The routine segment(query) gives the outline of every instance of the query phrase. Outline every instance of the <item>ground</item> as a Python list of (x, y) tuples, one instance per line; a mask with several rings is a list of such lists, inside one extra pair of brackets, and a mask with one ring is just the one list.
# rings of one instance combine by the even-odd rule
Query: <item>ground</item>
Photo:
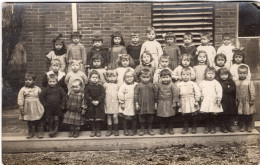
[(217, 144), (209, 146), (199, 145), (195, 144), (191, 146), (180, 145), (167, 147), (153, 148), (145, 148), (141, 150), (131, 150), (109, 151), (91, 151), (69, 152), (48, 152), (32, 153), (10, 154), (3, 154), (2, 157), (3, 164), (10, 165), (18, 165), (22, 164), (31, 165), (35, 165), (62, 164), (91, 164), (93, 165), (98, 164), (117, 165), (121, 164), (128, 165), (136, 165), (149, 164), (153, 165), (176, 164), (218, 164), (216, 165), (225, 164), (251, 164), (256, 165), (260, 164), (260, 143), (257, 145), (252, 145), (232, 143), (233, 144)]

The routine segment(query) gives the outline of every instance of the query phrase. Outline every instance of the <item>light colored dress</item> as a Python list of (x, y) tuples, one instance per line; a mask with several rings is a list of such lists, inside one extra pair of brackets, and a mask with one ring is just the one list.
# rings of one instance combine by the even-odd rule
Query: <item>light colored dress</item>
[(18, 105), (24, 107), (24, 115), (20, 116), (19, 118), (23, 120), (30, 121), (40, 120), (42, 117), (44, 113), (44, 108), (42, 104), (40, 103), (39, 96), (41, 92), (41, 89), (37, 86), (35, 86), (31, 88), (26, 87), (22, 87), (18, 95)]
[(233, 64), (230, 69), (230, 72), (232, 76), (232, 78), (234, 81), (239, 79), (238, 71), (238, 67), (241, 65), (244, 65), (248, 67), (248, 74), (246, 79), (249, 80), (251, 80), (251, 76), (250, 67), (248, 65), (244, 64)]
[(118, 114), (119, 105), (118, 96), (119, 84), (115, 83), (105, 83), (103, 86), (105, 90), (105, 114)]
[(201, 112), (210, 113), (218, 113), (223, 112), (222, 106), (218, 106), (217, 103), (217, 101), (221, 101), (222, 97), (222, 87), (218, 81), (214, 79), (215, 80), (209, 81), (207, 80), (203, 80), (199, 85), (201, 92), (201, 97), (203, 97), (203, 100), (201, 104), (201, 108), (200, 110)]
[[(66, 66), (66, 54), (60, 55), (56, 55), (54, 51), (52, 51), (48, 53), (49, 54), (45, 56), (51, 61), (55, 59), (57, 59), (61, 62), (61, 66), (60, 70), (64, 72), (65, 72)], [(51, 68), (48, 69), (51, 70)]]
[(255, 88), (253, 82), (249, 80), (237, 80), (235, 81), (236, 87), (236, 99), (238, 102), (239, 103), (238, 108), (238, 114), (246, 115), (250, 115), (257, 111), (256, 110), (255, 105), (250, 105), (250, 100), (255, 101)]
[[(176, 69), (175, 67), (175, 70), (171, 73), (172, 79), (176, 80), (177, 79), (181, 78), (181, 72), (183, 68), (180, 64)], [(195, 80), (196, 76), (195, 78), (195, 72), (193, 68), (189, 66), (188, 68), (189, 68), (191, 72), (191, 76), (190, 80)], [(179, 80), (176, 82), (181, 82)]]
[(140, 56), (141, 58), (142, 53), (146, 51), (149, 51), (151, 54), (153, 58), (152, 64), (153, 68), (154, 66), (156, 70), (157, 69), (159, 65), (159, 58), (162, 54), (163, 56), (163, 51), (159, 42), (155, 40), (151, 41), (148, 40), (144, 42), (141, 48)]
[(160, 74), (163, 69), (167, 69), (171, 72), (173, 71), (171, 69), (167, 67), (168, 68), (162, 68), (160, 65), (159, 68), (155, 70), (154, 77), (153, 78), (153, 82), (154, 84), (158, 84), (160, 81)]
[(125, 104), (125, 108), (123, 111), (120, 106), (119, 108), (119, 113), (121, 113), (127, 116), (134, 116), (135, 114), (134, 96), (134, 89), (137, 84), (135, 81), (133, 84), (129, 84), (123, 83), (120, 87), (118, 93), (119, 102)]
[[(175, 115), (176, 114), (177, 102), (179, 102), (179, 91), (176, 85), (172, 82), (171, 82), (167, 84), (160, 83), (154, 87), (156, 87), (156, 90), (155, 97), (158, 98), (157, 112), (157, 116), (162, 117), (170, 117)], [(174, 107), (172, 106), (175, 105)]]
[(216, 51), (214, 47), (210, 45), (206, 46), (203, 46), (201, 45), (197, 47), (197, 52), (202, 51), (200, 50), (206, 51), (207, 55), (207, 59), (209, 60), (207, 60), (210, 67), (214, 67), (215, 63), (214, 65), (214, 60), (216, 55)]
[(75, 73), (76, 72), (71, 71), (66, 75), (65, 80), (65, 84), (66, 82), (67, 86), (70, 93), (71, 87), (71, 85), (74, 80), (78, 79), (82, 81), (83, 85), (83, 87), (88, 83), (88, 79), (87, 77), (83, 72), (79, 71)]
[(205, 64), (199, 64), (193, 67), (193, 68), (195, 72), (195, 76), (196, 78), (195, 83), (196, 81), (197, 85), (199, 85), (201, 81), (202, 82), (204, 79), (205, 75), (205, 71), (208, 66)]
[(231, 43), (230, 44), (226, 46), (223, 44), (221, 44), (223, 45), (219, 47), (217, 51), (217, 54), (220, 54), (221, 53), (225, 55), (227, 60), (226, 59), (225, 67), (230, 68), (232, 66), (233, 54), (234, 54), (232, 50), (235, 48)]
[(119, 67), (116, 69), (118, 73), (118, 77), (117, 81), (118, 79), (118, 84), (121, 85), (124, 83), (124, 79), (123, 81), (124, 77), (126, 70), (130, 69), (130, 70), (134, 72), (134, 69), (130, 67), (125, 67), (127, 68), (121, 67)]
[(125, 46), (119, 45), (114, 45), (113, 47), (109, 48), (109, 54), (108, 63), (108, 67), (112, 69), (116, 69), (118, 66), (118, 58), (120, 55), (121, 54), (125, 54), (127, 53), (126, 48)]
[(192, 113), (198, 111), (199, 109), (199, 107), (195, 107), (195, 101), (200, 101), (200, 90), (198, 86), (195, 82), (191, 81), (186, 82), (182, 81), (178, 83), (177, 86), (179, 88), (180, 94), (180, 99), (181, 107), (179, 108), (179, 112), (184, 114), (188, 113)]

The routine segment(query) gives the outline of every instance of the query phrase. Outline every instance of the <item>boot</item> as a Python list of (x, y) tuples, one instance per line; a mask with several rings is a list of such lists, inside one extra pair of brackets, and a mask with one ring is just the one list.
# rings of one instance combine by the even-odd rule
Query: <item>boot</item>
[(112, 125), (108, 125), (108, 130), (106, 134), (106, 136), (111, 136), (112, 134)]
[(69, 135), (67, 136), (69, 137), (73, 137), (74, 135), (74, 127), (71, 126)]
[(152, 123), (149, 123), (148, 128), (148, 134), (151, 135), (155, 135), (152, 128)]
[(215, 134), (216, 132), (215, 123), (213, 123), (215, 122), (211, 123), (211, 132), (210, 130), (211, 134)]
[(140, 129), (139, 136), (143, 136), (145, 133), (145, 128), (144, 123), (140, 123), (141, 127), (140, 125)]
[(160, 133), (161, 135), (165, 134), (165, 124), (161, 124), (160, 127)]
[(183, 127), (182, 134), (186, 134), (188, 131), (188, 122), (187, 117), (183, 117), (184, 123)]
[(226, 127), (227, 131), (233, 133), (235, 132), (232, 128), (229, 122)]
[(169, 134), (173, 135), (174, 134), (173, 125), (174, 124), (169, 124), (168, 131)]
[(25, 138), (30, 139), (33, 137), (34, 137), (34, 127), (32, 123), (30, 122), (28, 122), (28, 136)]
[(225, 122), (222, 121), (221, 124), (221, 132), (226, 133), (228, 133), (228, 131), (227, 131)]
[(119, 124), (114, 124), (114, 136), (119, 136), (118, 125)]
[(247, 118), (246, 123), (246, 131), (248, 132), (252, 132), (253, 126), (253, 121), (252, 123), (253, 120), (252, 115), (249, 115), (245, 118)]
[(125, 119), (123, 122), (124, 135), (126, 136), (130, 135), (129, 134), (127, 127), (127, 121)]
[(90, 137), (94, 137), (96, 134), (95, 122), (93, 120), (91, 123), (91, 128), (92, 130), (90, 134)]
[(210, 126), (209, 123), (206, 123), (206, 127), (205, 127), (204, 132), (206, 135), (209, 131), (210, 133), (211, 128), (210, 130)]
[(245, 119), (244, 115), (241, 115), (240, 118), (240, 122), (239, 120), (240, 126), (240, 132), (244, 132), (245, 130)]
[(135, 119), (132, 119), (132, 130), (130, 134), (130, 136), (133, 136), (137, 134), (136, 123)]
[(43, 128), (44, 127), (40, 126), (38, 128), (38, 138), (42, 139), (44, 135)]
[(192, 134), (196, 134), (197, 132), (197, 120), (196, 116), (192, 116), (192, 128), (191, 132)]
[(58, 132), (59, 124), (59, 120), (55, 120), (55, 127), (52, 135), (54, 136), (52, 137), (56, 137), (56, 136)]
[(80, 130), (76, 129), (75, 128), (73, 137), (75, 138), (79, 137), (79, 131)]
[(100, 122), (96, 122), (96, 135), (97, 137), (101, 137), (100, 124)]

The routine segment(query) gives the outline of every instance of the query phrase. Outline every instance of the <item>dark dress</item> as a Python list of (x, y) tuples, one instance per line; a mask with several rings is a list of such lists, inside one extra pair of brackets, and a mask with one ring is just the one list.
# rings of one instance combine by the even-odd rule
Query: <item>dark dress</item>
[(155, 114), (155, 109), (154, 111), (155, 105), (155, 100), (158, 98), (155, 98), (155, 92), (156, 90), (154, 85), (150, 82), (145, 84), (141, 82), (142, 83), (137, 84), (134, 89), (134, 102), (135, 104), (138, 103), (140, 107), (140, 111), (138, 113), (139, 115), (148, 114)]
[(233, 80), (225, 80), (227, 81), (220, 80), (219, 83), (221, 84), (223, 91), (223, 96), (221, 102), (223, 110), (223, 113), (228, 115), (231, 114), (237, 114), (236, 101), (235, 103), (236, 95), (236, 86)]
[(135, 68), (134, 73), (135, 81), (139, 83), (140, 81), (140, 77), (139, 77), (142, 70), (144, 69), (148, 69), (151, 73), (151, 77), (153, 78), (155, 70), (155, 69), (151, 64), (147, 65), (141, 64), (139, 65)]
[(98, 53), (103, 57), (103, 63), (101, 65), (102, 68), (107, 67), (108, 63), (108, 49), (106, 48), (101, 47), (100, 49), (95, 48), (97, 47), (92, 47), (90, 51), (87, 54), (87, 67), (92, 68), (93, 68), (92, 60), (91, 60), (94, 55)]
[[(88, 109), (87, 108), (86, 118), (90, 120), (103, 120), (105, 119), (104, 104), (105, 95), (105, 91), (103, 86), (99, 84), (94, 84), (90, 82), (85, 88), (85, 100), (87, 101), (87, 105)], [(99, 101), (99, 104), (96, 106), (95, 107), (92, 103), (92, 101)]]
[(63, 117), (63, 113), (61, 109), (61, 107), (65, 108), (66, 98), (66, 94), (62, 88), (58, 85), (54, 86), (56, 87), (52, 87), (48, 86), (42, 90), (41, 94), (40, 95), (40, 100), (45, 109), (45, 113), (47, 121), (48, 120), (50, 120), (55, 116)]
[(195, 45), (187, 46), (181, 45), (179, 47), (182, 55), (183, 54), (188, 54), (192, 55), (193, 59), (194, 60), (192, 60), (190, 65), (193, 66), (195, 66), (197, 62), (196, 59), (196, 53), (197, 49)]
[(140, 54), (142, 45), (140, 44), (135, 45), (131, 44), (132, 45), (128, 45), (126, 49), (128, 54), (130, 55), (134, 62), (134, 68), (140, 64)]

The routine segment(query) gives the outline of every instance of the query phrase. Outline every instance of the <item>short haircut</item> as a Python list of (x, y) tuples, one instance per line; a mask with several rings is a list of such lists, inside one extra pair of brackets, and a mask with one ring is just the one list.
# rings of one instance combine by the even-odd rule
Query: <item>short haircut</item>
[(223, 41), (224, 37), (230, 37), (231, 39), (231, 35), (229, 33), (225, 33), (222, 35), (222, 39)]
[(80, 65), (81, 62), (77, 60), (71, 60), (71, 66), (72, 64), (76, 64)]
[(126, 75), (129, 73), (131, 73), (134, 78), (134, 71), (132, 69), (128, 68), (125, 72), (124, 77), (123, 75), (123, 79), (125, 82)]
[(185, 58), (189, 59), (191, 62), (192, 58), (192, 55), (188, 54), (182, 54), (179, 58), (179, 65), (183, 64), (182, 63), (182, 60)]
[(153, 27), (148, 27), (146, 30), (146, 34), (152, 32), (153, 31), (156, 35), (156, 29)]
[(99, 80), (100, 79), (100, 75), (98, 71), (94, 70), (92, 70), (89, 75), (89, 79), (90, 78), (94, 75), (98, 75)]
[(160, 63), (163, 59), (167, 59), (169, 62), (170, 57), (167, 55), (163, 55), (162, 56), (161, 55), (159, 59)]
[(167, 69), (163, 69), (160, 73), (160, 77), (166, 76), (170, 76), (171, 78), (171, 72)]
[(246, 69), (248, 71), (249, 70), (248, 66), (244, 65), (240, 65), (238, 68), (238, 72), (240, 69)]
[(36, 78), (35, 74), (31, 72), (27, 72), (25, 75), (25, 79), (30, 79), (30, 78), (34, 80), (36, 79)]
[(109, 80), (107, 78), (111, 76), (111, 75), (116, 76), (118, 76), (118, 73), (116, 69), (108, 69), (104, 74), (104, 76), (107, 82)]
[(81, 88), (82, 86), (83, 88), (83, 81), (79, 79), (75, 79), (70, 83), (72, 84), (78, 82)]
[(51, 61), (51, 65), (59, 64), (57, 65), (61, 66), (61, 61), (58, 59), (54, 59)]
[(191, 75), (191, 70), (188, 68), (184, 68), (181, 70), (181, 74), (185, 72), (189, 72)]
[(207, 72), (214, 72), (216, 75), (216, 69), (213, 67), (207, 67), (205, 70), (204, 75), (204, 79), (206, 79), (206, 76)]
[(51, 75), (48, 75), (47, 79), (48, 77), (48, 82), (50, 80), (54, 80), (58, 81), (58, 77), (54, 74), (49, 74)]
[(140, 75), (141, 76), (146, 75), (149, 76), (147, 75), (151, 76), (151, 73), (149, 69), (145, 68), (141, 70)]
[(133, 67), (134, 66), (134, 62), (130, 55), (128, 54), (121, 54), (120, 56), (119, 54), (118, 61), (118, 66), (122, 67), (122, 60), (124, 59), (128, 59), (129, 61), (129, 67)]
[(185, 32), (183, 36), (190, 36), (191, 38), (192, 40), (193, 38), (193, 37), (192, 33), (188, 32)]
[(204, 36), (208, 39), (210, 40), (211, 38), (211, 34), (207, 32), (203, 32), (202, 34), (201, 32), (201, 37), (205, 37)]
[(226, 57), (226, 55), (222, 53), (220, 53), (216, 55), (214, 61), (216, 65), (217, 63), (217, 59), (220, 58), (224, 58), (225, 60), (225, 64), (227, 60)]

